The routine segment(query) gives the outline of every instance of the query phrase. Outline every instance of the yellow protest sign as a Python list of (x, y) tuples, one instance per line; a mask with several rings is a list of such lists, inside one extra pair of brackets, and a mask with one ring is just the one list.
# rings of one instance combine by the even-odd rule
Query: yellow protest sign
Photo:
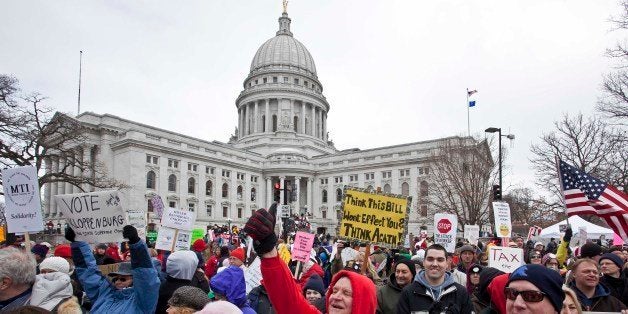
[(4, 241), (6, 240), (5, 231), (5, 226), (1, 225), (3, 226), (0, 226), (0, 242)]
[(376, 193), (356, 188), (345, 188), (344, 193), (340, 222), (336, 233), (342, 238), (359, 241), (386, 247), (393, 248), (399, 245), (403, 245), (407, 231), (409, 208), (411, 201), (411, 197), (401, 195)]

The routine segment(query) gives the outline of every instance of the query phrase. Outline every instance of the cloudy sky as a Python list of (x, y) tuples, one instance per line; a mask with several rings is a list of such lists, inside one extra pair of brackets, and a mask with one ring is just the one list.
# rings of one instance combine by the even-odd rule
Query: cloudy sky
[[(619, 14), (619, 0), (562, 0), (516, 1), (491, 0), (387, 1), (355, 0), (349, 1), (291, 0), (288, 9), (295, 37), (307, 46), (314, 58), (324, 92), (331, 106), (328, 128), (337, 148), (370, 148), (467, 134), (466, 88), (477, 89), (477, 106), (471, 109), (471, 133), (483, 138), (486, 127), (494, 126), (516, 135), (514, 143), (504, 143), (511, 153), (505, 169), (504, 186), (522, 185), (532, 186), (534, 176), (529, 164), (530, 146), (564, 113), (592, 114), (600, 89), (601, 77), (612, 65), (603, 52), (624, 35), (611, 31), (610, 16)], [(50, 98), (46, 103), (62, 112), (77, 114), (79, 51), (84, 50), (81, 102), (81, 110), (111, 114), (207, 140), (227, 141), (237, 124), (235, 103), (257, 48), (276, 33), (282, 0), (234, 1), (7, 1), (0, 11), (0, 72), (18, 77), (24, 92), (36, 91)]]

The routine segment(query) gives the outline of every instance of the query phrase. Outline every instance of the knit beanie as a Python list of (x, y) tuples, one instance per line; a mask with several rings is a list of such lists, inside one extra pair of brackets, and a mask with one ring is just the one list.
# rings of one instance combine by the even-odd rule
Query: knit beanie
[(602, 254), (602, 247), (596, 243), (590, 242), (583, 245), (580, 250), (580, 257), (583, 258), (593, 258)]
[(54, 256), (56, 256), (66, 258), (72, 258), (71, 248), (70, 245), (66, 244), (62, 244), (62, 245), (57, 246), (54, 252)]
[[(414, 261), (413, 261), (409, 259), (401, 259), (397, 262), (397, 266), (399, 264), (405, 264), (409, 269), (412, 275), (412, 277), (413, 279), (416, 275), (416, 267)], [(395, 267), (396, 269), (396, 266)]]
[(196, 239), (192, 246), (193, 251), (197, 252), (201, 252), (204, 251), (207, 247), (207, 246), (203, 239)]
[(546, 265), (551, 259), (555, 259), (557, 258), (555, 254), (551, 253), (548, 253), (544, 255), (542, 259), (542, 265), (546, 266)]
[(325, 297), (325, 290), (323, 281), (321, 277), (317, 274), (313, 274), (308, 280), (305, 285), (303, 289), (303, 291), (304, 295), (307, 290), (313, 290), (319, 292), (324, 299)]
[(243, 262), (245, 261), (245, 253), (243, 248), (238, 248), (230, 252), (230, 256), (237, 258)]
[(565, 297), (565, 294), (562, 289), (563, 281), (559, 273), (540, 265), (528, 264), (518, 267), (509, 277), (507, 287), (512, 281), (524, 280), (529, 282), (536, 286), (540, 291), (544, 292), (546, 296), (552, 304), (557, 312), (561, 311)]
[(41, 244), (36, 244), (31, 248), (31, 252), (36, 255), (41, 256), (39, 257), (45, 258), (49, 250), (50, 249), (46, 246)]
[(101, 243), (97, 245), (96, 244), (96, 249), (101, 249), (106, 250), (108, 248), (106, 244), (102, 243)]
[(168, 301), (168, 305), (172, 306), (181, 307), (187, 307), (192, 309), (196, 311), (203, 309), (205, 305), (212, 301), (204, 291), (197, 287), (189, 286), (182, 286), (175, 290), (171, 297)]
[(600, 263), (603, 259), (607, 259), (611, 261), (617, 265), (619, 268), (620, 270), (620, 272), (623, 267), (623, 263), (624, 264), (622, 260), (618, 255), (611, 253), (605, 253), (607, 254), (603, 254), (600, 258), (599, 261)]
[(67, 274), (71, 273), (70, 272), (70, 266), (66, 259), (61, 257), (53, 256), (45, 259), (40, 263), (39, 268), (41, 270), (47, 269)]

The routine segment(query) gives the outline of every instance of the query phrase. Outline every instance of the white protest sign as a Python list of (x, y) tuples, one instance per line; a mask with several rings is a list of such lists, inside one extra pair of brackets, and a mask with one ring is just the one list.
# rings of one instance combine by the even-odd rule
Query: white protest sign
[(156, 249), (171, 251), (174, 244), (174, 251), (185, 250), (189, 250), (191, 243), (191, 232), (182, 230), (178, 230), (161, 226), (158, 232), (155, 248)]
[(153, 209), (154, 214), (155, 212), (156, 217), (161, 218), (163, 213), (164, 207), (163, 201), (159, 195), (155, 195), (151, 198), (151, 202)]
[(504, 247), (496, 246), (491, 246), (489, 249), (488, 266), (495, 268), (507, 273), (512, 273), (515, 269), (524, 264), (523, 255), (523, 249), (517, 248)]
[(146, 225), (147, 227), (146, 219), (146, 215), (144, 211), (142, 210), (130, 210), (128, 211), (127, 212), (127, 223), (137, 229), (139, 237), (142, 239), (146, 239)]
[(255, 287), (259, 286), (262, 278), (261, 269), (261, 261), (259, 257), (256, 257), (254, 261), (248, 266), (244, 272), (244, 275), (246, 287), (246, 291), (247, 295)]
[(2, 170), (5, 205), (6, 205), (5, 213), (6, 222), (8, 226), (8, 232), (35, 232), (44, 230), (43, 218), (42, 218), (40, 194), (37, 173), (35, 167), (31, 166), (19, 167)]
[(163, 226), (169, 227), (171, 228), (185, 230), (189, 231), (193, 229), (194, 223), (196, 219), (195, 212), (190, 211), (186, 211), (173, 208), (167, 208), (164, 212), (162, 217), (161, 224)]
[(447, 214), (437, 213), (434, 217), (434, 243), (442, 245), (448, 251), (446, 252), (454, 253), (455, 249), (457, 228), (457, 216), (452, 214)]
[(192, 243), (191, 242), (191, 232), (182, 230), (178, 230), (175, 245), (175, 251), (184, 250), (189, 250)]
[(345, 247), (341, 252), (341, 259), (344, 267), (348, 261), (355, 260), (359, 253), (359, 252), (349, 247)]
[(579, 239), (580, 243), (578, 244), (582, 245), (586, 243), (587, 243), (588, 235), (586, 226), (580, 226), (578, 231), (579, 233)]
[(88, 193), (60, 195), (55, 196), (57, 207), (63, 214), (66, 218), (67, 222), (76, 234), (76, 240), (92, 243), (123, 242), (122, 229), (127, 223), (125, 214), (117, 191), (101, 191)]
[(493, 202), (493, 207), (495, 222), (495, 231), (497, 236), (502, 238), (507, 237), (511, 237), (512, 226), (511, 221), (510, 208), (508, 203), (504, 202)]
[(477, 245), (479, 236), (479, 233), (480, 229), (478, 225), (464, 225), (464, 238), (468, 240), (470, 244)]

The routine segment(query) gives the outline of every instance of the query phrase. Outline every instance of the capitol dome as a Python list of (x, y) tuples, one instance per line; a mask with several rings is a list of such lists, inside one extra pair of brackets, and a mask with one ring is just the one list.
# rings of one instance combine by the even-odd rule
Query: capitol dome
[(268, 69), (269, 70), (286, 69), (286, 65), (291, 70), (295, 70), (313, 78), (317, 78), (316, 69), (313, 58), (305, 46), (295, 38), (290, 30), (290, 19), (285, 11), (279, 19), (279, 29), (274, 37), (266, 41), (257, 51), (251, 63), (250, 72), (251, 74)]

